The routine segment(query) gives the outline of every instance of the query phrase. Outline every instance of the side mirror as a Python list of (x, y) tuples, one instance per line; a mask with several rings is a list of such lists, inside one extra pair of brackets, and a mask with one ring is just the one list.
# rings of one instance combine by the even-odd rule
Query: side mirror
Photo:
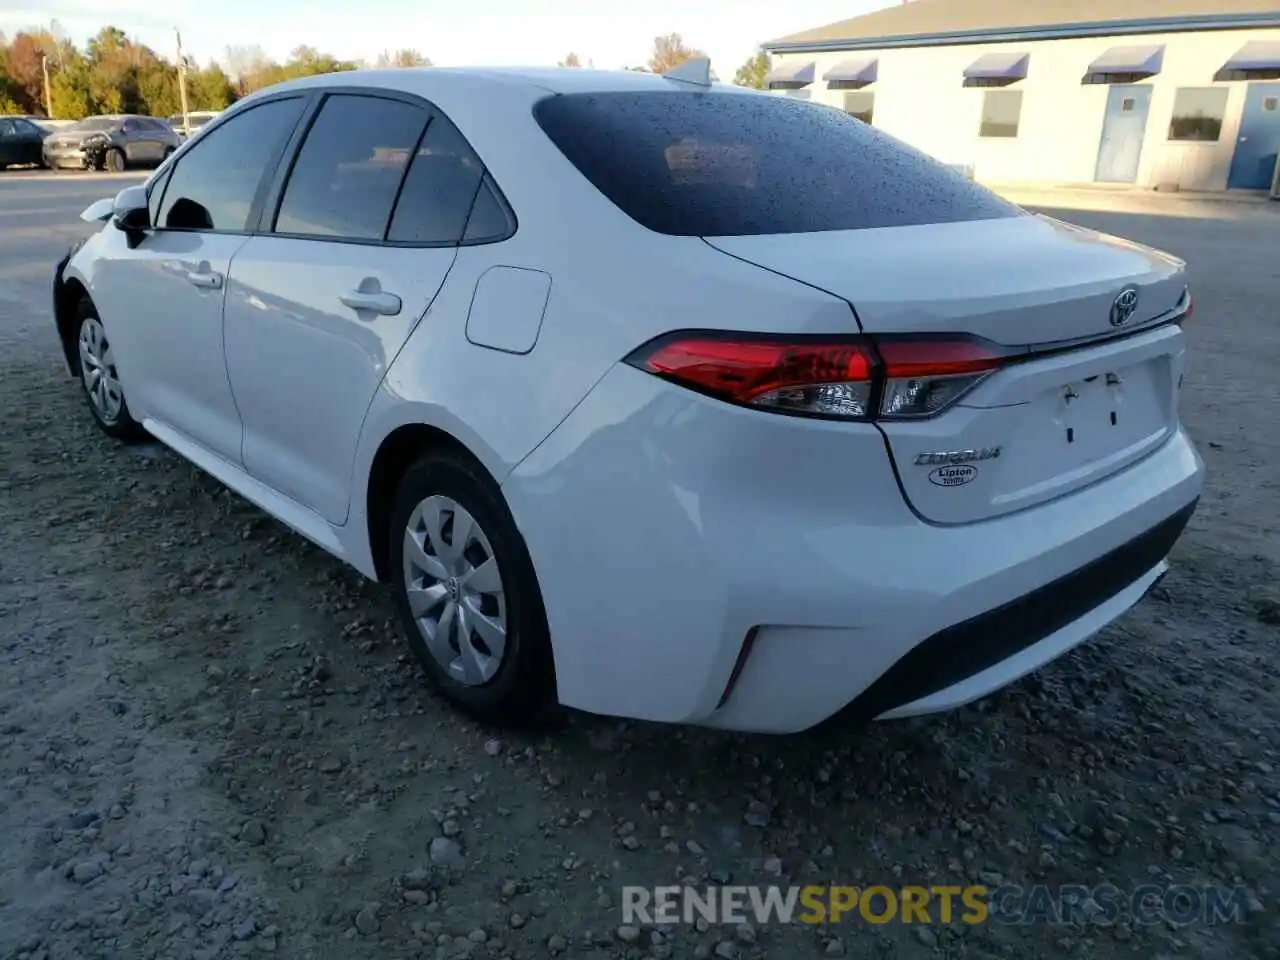
[(121, 190), (114, 199), (112, 209), (112, 219), (117, 227), (126, 232), (138, 232), (150, 228), (148, 198), (145, 187), (141, 186), (133, 186)]
[(133, 186), (121, 190), (114, 200), (112, 208), (112, 221), (118, 229), (126, 233), (130, 248), (134, 247), (142, 238), (143, 233), (150, 228), (148, 196), (144, 186)]

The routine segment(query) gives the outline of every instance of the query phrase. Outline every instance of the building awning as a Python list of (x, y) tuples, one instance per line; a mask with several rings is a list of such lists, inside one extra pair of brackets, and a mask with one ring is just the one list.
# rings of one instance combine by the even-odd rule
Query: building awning
[(1158, 74), (1162, 67), (1164, 45), (1144, 45), (1140, 46), (1119, 46), (1111, 48), (1091, 63), (1082, 82), (1087, 83), (1120, 83), (1147, 78)]
[(814, 61), (797, 61), (780, 65), (769, 72), (765, 78), (765, 86), (769, 89), (799, 89), (809, 85), (814, 81), (816, 66)]
[(1216, 80), (1232, 80), (1275, 79), (1280, 78), (1280, 42), (1272, 41), (1250, 41), (1243, 46), (1223, 66), (1215, 77)]
[(843, 60), (822, 75), (831, 89), (858, 89), (875, 82), (878, 74), (878, 57)]
[(964, 70), (964, 85), (969, 86), (997, 86), (1006, 85), (1027, 78), (1030, 55), (1022, 52), (986, 53)]

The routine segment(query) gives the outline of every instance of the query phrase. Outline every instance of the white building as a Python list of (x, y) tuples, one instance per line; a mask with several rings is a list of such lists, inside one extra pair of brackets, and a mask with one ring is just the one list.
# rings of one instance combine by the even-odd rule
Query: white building
[(1188, 190), (1271, 189), (1280, 147), (1280, 0), (918, 0), (764, 44), (773, 57), (770, 88), (844, 109), (946, 162), (968, 167), (985, 182), (1109, 182)]

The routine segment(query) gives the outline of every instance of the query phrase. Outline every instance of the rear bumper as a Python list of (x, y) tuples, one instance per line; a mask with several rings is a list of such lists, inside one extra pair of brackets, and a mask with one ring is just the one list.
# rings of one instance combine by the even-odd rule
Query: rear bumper
[[(619, 365), (503, 485), (534, 559), (552, 631), (561, 701), (594, 712), (756, 731), (789, 732), (809, 727), (849, 706), (866, 716), (900, 716), (957, 706), (997, 689), (1086, 639), (1137, 601), (1163, 571), (1164, 555), (1188, 519), (1201, 490), (1203, 465), (1180, 428), (1156, 451), (1106, 480), (1034, 508), (971, 525), (937, 526), (922, 522), (902, 500), (881, 436), (870, 426), (795, 419), (730, 407)], [(738, 661), (750, 632), (750, 654)]]
[[(1015, 658), (1032, 668), (1070, 648), (1050, 641), (1090, 635), (1078, 629), (1097, 611), (1128, 597), (1116, 614), (1136, 602), (1165, 571), (1165, 559), (1195, 511), (1198, 499), (1132, 540), (1072, 572), (996, 608), (939, 631), (916, 645), (866, 689), (848, 708), (851, 714), (867, 719), (888, 715), (901, 716), (958, 706), (1015, 679), (997, 668)], [(1025, 656), (1043, 643), (1048, 657)], [(978, 679), (991, 671), (990, 684)]]

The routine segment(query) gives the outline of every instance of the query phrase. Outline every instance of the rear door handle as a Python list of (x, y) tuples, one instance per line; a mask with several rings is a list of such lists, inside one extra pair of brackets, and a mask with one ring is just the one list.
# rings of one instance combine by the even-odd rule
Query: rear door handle
[(222, 278), (221, 274), (214, 272), (201, 272), (189, 271), (186, 275), (189, 282), (198, 287), (206, 289), (219, 289), (222, 284)]
[(369, 292), (358, 290), (341, 295), (340, 300), (344, 305), (358, 312), (369, 312), (380, 315), (391, 316), (399, 314), (403, 303), (400, 298), (394, 294), (383, 292)]

